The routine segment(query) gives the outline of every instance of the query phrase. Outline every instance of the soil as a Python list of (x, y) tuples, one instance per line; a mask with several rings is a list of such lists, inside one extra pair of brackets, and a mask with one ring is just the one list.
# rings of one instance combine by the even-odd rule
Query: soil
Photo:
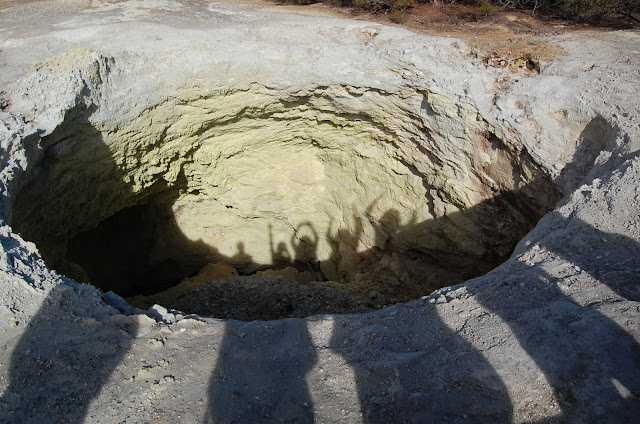
[[(505, 67), (515, 72), (523, 69), (521, 61), (525, 61), (524, 69), (539, 72), (539, 62), (548, 63), (562, 53), (556, 45), (549, 42), (542, 37), (589, 30), (601, 31), (639, 29), (640, 22), (632, 18), (621, 15), (607, 16), (590, 24), (578, 23), (552, 17), (534, 16), (531, 12), (510, 10), (500, 10), (490, 13), (483, 12), (478, 5), (460, 4), (456, 3), (444, 4), (436, 2), (420, 3), (415, 7), (404, 11), (394, 17), (387, 11), (373, 12), (321, 3), (301, 6), (285, 5), (277, 5), (282, 9), (290, 12), (320, 16), (327, 16), (376, 22), (381, 24), (400, 27), (422, 34), (452, 37), (465, 41), (471, 48), (474, 56), (488, 64), (498, 67)], [(267, 0), (254, 0), (250, 2), (262, 5), (274, 5)], [(238, 3), (238, 0), (223, 0), (223, 2)], [(530, 59), (534, 63), (526, 64)]]
[(255, 277), (233, 278), (210, 282), (200, 289), (187, 293), (172, 304), (165, 305), (177, 310), (186, 311), (202, 316), (246, 321), (263, 320), (271, 320), (283, 318), (302, 318), (323, 313), (339, 314), (370, 311), (374, 309), (372, 302), (368, 304), (358, 300), (345, 290), (337, 290), (320, 283), (304, 285), (279, 279), (254, 276)]

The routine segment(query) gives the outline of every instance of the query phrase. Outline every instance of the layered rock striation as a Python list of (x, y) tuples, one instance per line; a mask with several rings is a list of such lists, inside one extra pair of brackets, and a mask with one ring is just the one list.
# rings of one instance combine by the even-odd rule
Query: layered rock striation
[(394, 302), (405, 301), (486, 272), (508, 257), (517, 241), (557, 202), (560, 193), (545, 169), (532, 158), (519, 138), (488, 123), (473, 103), (407, 83), (385, 88), (339, 84), (272, 88), (253, 80), (245, 87), (211, 90), (220, 81), (198, 75), (161, 87), (162, 101), (138, 106), (139, 114), (130, 113), (130, 99), (116, 103), (112, 91), (127, 92), (153, 73), (127, 77), (125, 68), (145, 68), (144, 63), (126, 61), (89, 51), (77, 51), (43, 62), (28, 79), (66, 78), (60, 69), (81, 62), (87, 66), (73, 71), (77, 104), (65, 112), (62, 122), (39, 141), (40, 159), (28, 169), (22, 188), (15, 194), (12, 225), (26, 238), (35, 242), (50, 265), (65, 275), (126, 295), (159, 291), (199, 271), (206, 263), (225, 262), (246, 275), (262, 269), (293, 267), (307, 281), (366, 282), (356, 286), (359, 292), (377, 290)]

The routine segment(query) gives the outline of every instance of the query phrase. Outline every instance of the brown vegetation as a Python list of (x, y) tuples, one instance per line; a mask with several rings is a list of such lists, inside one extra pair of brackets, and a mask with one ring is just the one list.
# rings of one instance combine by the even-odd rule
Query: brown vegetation
[(457, 4), (474, 7), (480, 15), (486, 15), (509, 10), (520, 10), (537, 16), (558, 18), (596, 24), (605, 17), (612, 15), (618, 15), (633, 21), (640, 22), (639, 18), (633, 15), (640, 12), (640, 3), (636, 0), (278, 0), (277, 0), (273, 0), (278, 3), (296, 5), (306, 5), (314, 3), (327, 3), (334, 6), (349, 7), (358, 10), (378, 12), (383, 11), (389, 15), (389, 20), (395, 23), (404, 22), (404, 12), (415, 7), (420, 3), (445, 4)]

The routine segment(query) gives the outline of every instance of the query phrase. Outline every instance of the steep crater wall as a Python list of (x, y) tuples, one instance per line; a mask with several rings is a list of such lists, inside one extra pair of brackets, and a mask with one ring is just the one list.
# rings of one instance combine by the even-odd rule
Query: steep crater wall
[(183, 281), (181, 286), (194, 289), (209, 279), (257, 273), (291, 280), (300, 284), (345, 289), (370, 307), (406, 301), (483, 274), (507, 259), (517, 242), (560, 197), (558, 189), (515, 137), (486, 123), (472, 104), (461, 103), (427, 90), (386, 91), (366, 86), (332, 85), (280, 90), (255, 83), (230, 90), (177, 89), (159, 103), (146, 105), (140, 113), (118, 121), (99, 99), (106, 95), (102, 80), (86, 90), (102, 91), (90, 105), (83, 101), (67, 112), (61, 125), (40, 140), (41, 158), (30, 167), (13, 201), (12, 226), (27, 239), (35, 242), (49, 266), (79, 281), (89, 281), (105, 291), (111, 290), (143, 306), (156, 300), (152, 295), (165, 291), (162, 300), (170, 307), (186, 290), (164, 291)]

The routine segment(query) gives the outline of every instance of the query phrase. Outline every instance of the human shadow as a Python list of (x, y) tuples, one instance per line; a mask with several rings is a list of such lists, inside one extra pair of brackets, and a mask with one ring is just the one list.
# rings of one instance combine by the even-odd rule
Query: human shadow
[(595, 167), (594, 175), (602, 174), (598, 170), (601, 166), (594, 164), (598, 156), (603, 150), (609, 150), (614, 146), (612, 141), (615, 130), (608, 124), (604, 118), (598, 116), (591, 120), (581, 132), (578, 138), (578, 145), (570, 161), (562, 169), (559, 175), (555, 178), (555, 182), (567, 193), (574, 191), (587, 177)]
[(298, 225), (291, 237), (291, 245), (294, 252), (294, 262), (305, 263), (311, 272), (314, 271), (312, 263), (317, 262), (317, 248), (319, 240), (318, 235), (312, 223), (307, 221)]
[(248, 423), (253, 422), (310, 423), (314, 422), (314, 411), (311, 397), (305, 378), (318, 359), (304, 319), (284, 319), (277, 321), (263, 322), (259, 321), (248, 323), (233, 321), (227, 321), (219, 356), (209, 384), (209, 397), (205, 423)]
[[(466, 284), (466, 289), (488, 312), (498, 315), (511, 329), (520, 344), (544, 374), (561, 409), (561, 415), (546, 418), (541, 422), (630, 422), (640, 414), (640, 347), (634, 338), (595, 304), (581, 304), (559, 288), (560, 277), (518, 261), (511, 261), (508, 272), (503, 270)], [(459, 422), (469, 418), (472, 422), (510, 422), (513, 418), (513, 408), (505, 385), (481, 351), (453, 331), (440, 319), (434, 306), (418, 301), (402, 308), (420, 309), (405, 319), (386, 310), (360, 319), (340, 318), (335, 324), (331, 344), (354, 370), (364, 421), (369, 423), (396, 422)], [(535, 208), (536, 202), (527, 205), (528, 199), (535, 199), (540, 185), (534, 181), (518, 190), (502, 193), (473, 207), (434, 220), (419, 223), (412, 220), (391, 231), (382, 222), (375, 224), (376, 238), (384, 241), (388, 249), (402, 253), (409, 252), (421, 261), (447, 267), (461, 266), (461, 278), (474, 278), (498, 265), (510, 255), (517, 240), (529, 231), (546, 210)], [(576, 266), (626, 299), (637, 301), (640, 290), (635, 270), (640, 248), (636, 241), (617, 235), (604, 233), (576, 218), (555, 222), (554, 227), (571, 226), (571, 231), (563, 235), (563, 241), (546, 246), (550, 252), (562, 258), (571, 270)], [(481, 234), (487, 245), (476, 254), (464, 250), (468, 246), (458, 229), (470, 226), (473, 234)], [(405, 242), (410, 234), (421, 234), (434, 239), (418, 246)], [(388, 221), (397, 221), (398, 212), (389, 209), (384, 215)], [(515, 210), (514, 219), (503, 219), (504, 211)], [(376, 346), (385, 346), (383, 351), (367, 348), (374, 341)], [(549, 193), (548, 198), (558, 200), (558, 195)], [(511, 235), (511, 244), (505, 243), (507, 234)], [(523, 311), (522, 304), (531, 305)]]
[[(209, 383), (209, 393), (205, 423), (247, 423), (251, 422), (314, 423), (314, 408), (306, 377), (317, 361), (317, 354), (304, 319), (281, 319), (276, 321), (255, 321), (251, 322), (227, 321), (216, 365)], [(304, 273), (314, 275), (317, 271), (317, 257), (318, 235), (311, 222), (303, 222), (296, 227), (290, 239), (291, 254), (285, 242), (275, 244), (271, 227), (269, 227), (269, 240), (273, 267), (278, 268), (295, 268), (297, 277)], [(255, 304), (249, 305), (253, 313), (246, 311), (242, 316), (246, 319), (256, 319), (281, 318), (282, 314), (293, 310), (280, 311), (282, 301), (287, 301), (286, 293), (282, 299), (273, 299), (264, 282), (259, 282), (263, 287), (262, 297)], [(239, 303), (255, 298), (249, 293), (239, 293), (244, 299), (234, 299)], [(266, 301), (268, 309), (273, 311), (265, 311), (262, 306)], [(242, 312), (234, 311), (235, 317)]]
[[(81, 286), (73, 284), (56, 286), (44, 300), (40, 309), (29, 321), (26, 329), (12, 352), (9, 375), (9, 383), (0, 400), (0, 423), (85, 423), (91, 402), (97, 397), (115, 369), (122, 361), (129, 349), (137, 330), (135, 320), (127, 321), (124, 326), (106, 325), (95, 318), (106, 318), (110, 313), (105, 305), (97, 313), (95, 305), (89, 306), (88, 301), (75, 293)], [(86, 312), (87, 308), (94, 308), (91, 314)]]
[[(434, 219), (418, 221), (415, 213), (404, 223), (399, 211), (393, 208), (384, 211), (378, 219), (373, 214), (377, 200), (373, 202), (360, 214), (353, 212), (351, 229), (341, 228), (335, 230), (330, 227), (326, 235), (331, 247), (329, 258), (321, 264), (321, 269), (329, 271), (347, 285), (365, 274), (365, 279), (378, 281), (376, 288), (387, 300), (386, 304), (409, 301), (427, 295), (437, 289), (457, 284), (485, 274), (508, 259), (520, 238), (533, 228), (541, 217), (555, 206), (561, 195), (548, 177), (537, 176), (527, 183), (523, 183), (516, 189), (497, 193), (492, 197), (471, 207), (453, 212)], [(373, 233), (374, 245), (364, 248), (362, 242), (365, 224), (369, 226)]]
[[(132, 338), (136, 331), (135, 321), (122, 320), (120, 326), (105, 322), (114, 312), (113, 308), (102, 301), (95, 290), (58, 276), (59, 282), (44, 298), (38, 312), (26, 322), (16, 321), (17, 329), (27, 325), (12, 351), (8, 375), (8, 385), (0, 401), (0, 421), (4, 423), (84, 423), (90, 404), (100, 393), (102, 388), (130, 348)], [(44, 246), (43, 257), (54, 262), (60, 252), (58, 230), (61, 226), (74, 227), (68, 220), (87, 206), (77, 198), (60, 196), (54, 190), (91, 189), (93, 195), (109, 201), (108, 185), (93, 185), (106, 179), (119, 185), (123, 184), (115, 164), (98, 131), (89, 123), (88, 118), (92, 111), (88, 110), (39, 141), (44, 150), (40, 162), (27, 170), (26, 182), (13, 204), (12, 224), (14, 231), (22, 233), (24, 238)], [(74, 149), (92, 154), (96, 164), (106, 173), (92, 173), (92, 166), (80, 167), (57, 167), (64, 155)], [(24, 260), (25, 250), (16, 240), (12, 242), (3, 237), (2, 243), (5, 251)], [(44, 266), (40, 258), (31, 258), (32, 274)], [(54, 189), (50, 178), (60, 178), (68, 183)], [(37, 286), (37, 281), (16, 271), (26, 282)]]
[[(490, 285), (481, 282), (467, 284), (467, 291), (485, 308), (508, 324), (520, 344), (544, 374), (562, 411), (560, 416), (548, 418), (543, 422), (632, 422), (640, 413), (640, 344), (616, 322), (600, 311), (597, 304), (580, 304), (558, 287), (560, 278), (516, 261), (506, 273), (500, 273), (500, 282), (489, 276)], [(360, 401), (365, 422), (460, 422), (463, 414), (474, 422), (511, 422), (512, 407), (505, 385), (481, 352), (447, 327), (431, 304), (416, 303), (410, 309), (419, 309), (408, 321), (384, 311), (374, 316), (361, 319), (341, 318), (335, 323), (332, 344), (355, 371)], [(640, 292), (636, 270), (640, 247), (636, 241), (618, 235), (601, 232), (574, 218), (570, 232), (574, 240), (549, 250), (566, 260), (571, 271), (576, 266), (626, 299), (637, 302)], [(377, 346), (386, 346), (387, 353), (366, 348), (373, 338)], [(597, 248), (585, 256), (584, 248)], [(521, 309), (523, 304), (531, 305), (525, 310)]]
[(318, 232), (317, 232), (313, 223), (308, 220), (297, 225), (292, 232), (289, 241), (289, 248), (284, 241), (279, 241), (276, 246), (274, 239), (273, 230), (271, 225), (268, 226), (269, 241), (269, 247), (271, 254), (271, 260), (270, 269), (274, 271), (273, 275), (280, 275), (289, 280), (305, 283), (316, 281), (324, 281), (325, 277), (320, 268), (321, 263), (318, 259), (318, 246), (320, 241)]
[[(621, 326), (620, 316), (611, 315), (610, 305), (619, 302), (640, 300), (637, 259), (640, 255), (640, 242), (623, 235), (605, 232), (575, 216), (567, 218), (553, 211), (545, 216), (546, 228), (553, 228), (553, 233), (542, 237), (535, 232), (530, 235), (530, 244), (526, 246), (560, 261), (548, 270), (531, 266), (524, 261), (512, 261), (508, 275), (499, 281), (499, 290), (490, 290), (477, 284), (468, 284), (470, 291), (481, 304), (508, 324), (524, 349), (542, 371), (552, 389), (561, 411), (560, 415), (542, 422), (633, 422), (640, 414), (640, 345), (632, 335)], [(559, 176), (558, 181), (569, 193), (601, 174), (606, 165), (593, 163), (602, 150), (612, 148), (613, 130), (602, 117), (597, 117), (588, 124), (580, 135), (580, 142), (572, 159)], [(584, 279), (592, 280), (587, 284), (604, 285), (621, 298), (598, 301), (598, 294), (586, 298), (571, 286), (583, 284)], [(530, 305), (527, 311), (520, 311), (517, 306), (523, 303)], [(614, 159), (620, 162), (630, 158), (629, 153)], [(515, 254), (525, 254), (525, 246), (521, 246)]]
[(89, 282), (106, 292), (113, 291), (123, 297), (160, 292), (199, 272), (207, 263), (218, 261), (224, 261), (234, 265), (251, 266), (252, 258), (245, 252), (243, 242), (237, 242), (237, 254), (225, 256), (213, 246), (208, 245), (200, 239), (192, 240), (183, 233), (176, 219), (176, 201), (189, 192), (188, 183), (183, 168), (170, 183), (160, 174), (151, 185), (141, 190), (134, 190), (134, 178), (130, 174), (157, 146), (141, 143), (125, 147), (126, 151), (113, 151), (105, 142), (99, 128), (92, 125), (89, 118), (96, 108), (92, 106), (41, 140), (43, 151), (38, 166), (32, 166), (14, 200), (12, 226), (24, 239), (34, 242), (48, 265), (62, 274), (80, 282)]
[(321, 266), (328, 278), (344, 282), (350, 281), (367, 266), (366, 260), (368, 256), (365, 252), (359, 252), (358, 248), (361, 241), (364, 230), (364, 219), (369, 218), (380, 197), (370, 203), (360, 216), (356, 212), (356, 208), (352, 206), (352, 230), (340, 228), (333, 232), (334, 221), (331, 219), (326, 235), (327, 240), (330, 242), (331, 252), (328, 259)]
[[(356, 319), (352, 316), (336, 317), (331, 342), (331, 349), (340, 355), (354, 371), (363, 420), (367, 423), (401, 422), (406, 423), (445, 423), (449, 422), (510, 423), (513, 418), (513, 408), (506, 385), (481, 350), (448, 326), (440, 316), (436, 304), (416, 300), (397, 309), (391, 308)], [(397, 269), (412, 280), (401, 284), (414, 284), (412, 291), (426, 295), (436, 288), (457, 283), (464, 279), (479, 276), (506, 260), (517, 242), (557, 200), (556, 192), (526, 203), (541, 186), (535, 181), (513, 192), (502, 193), (473, 207), (432, 220), (419, 222), (413, 217), (406, 223), (400, 222), (400, 213), (393, 209), (386, 210), (379, 221), (369, 220), (374, 229), (376, 244), (400, 257)], [(366, 267), (368, 258), (381, 258), (375, 248), (357, 253)], [(362, 231), (361, 225), (356, 225), (355, 234), (338, 234), (337, 242), (358, 238)], [(478, 245), (473, 241), (480, 238), (486, 243), (475, 253), (468, 248)], [(455, 273), (439, 273), (448, 268), (458, 269)], [(336, 248), (335, 254), (339, 259), (343, 255), (341, 248)], [(397, 285), (389, 288), (398, 290)]]
[[(570, 219), (556, 218), (554, 226), (564, 236), (565, 243), (539, 243), (540, 248), (564, 260), (564, 274), (554, 275), (541, 269), (535, 269), (522, 262), (514, 262), (510, 269), (511, 276), (501, 278), (499, 291), (488, 290), (477, 285), (468, 286), (482, 305), (507, 323), (527, 353), (543, 372), (561, 409), (561, 415), (543, 422), (631, 422), (640, 415), (640, 345), (620, 324), (606, 314), (607, 304), (617, 300), (606, 300), (601, 303), (591, 298), (584, 300), (571, 294), (570, 284), (580, 284), (580, 274), (584, 272), (599, 284), (604, 284), (625, 300), (637, 301), (640, 293), (636, 269), (640, 246), (636, 241), (620, 235), (604, 233), (577, 218)], [(523, 302), (530, 305), (526, 311), (518, 310)]]
[(103, 221), (96, 227), (78, 234), (69, 241), (67, 259), (80, 265), (87, 275), (85, 279), (105, 291), (112, 290), (124, 298), (138, 295), (149, 296), (162, 292), (177, 285), (184, 279), (197, 275), (206, 264), (222, 262), (230, 266), (251, 266), (253, 262), (251, 256), (246, 253), (244, 243), (238, 241), (235, 255), (226, 255), (200, 239), (192, 240), (186, 236), (180, 228), (175, 216), (173, 204), (178, 195), (177, 190), (172, 190), (172, 197), (168, 203), (149, 203), (132, 206), (119, 211)]
[[(376, 314), (335, 316), (329, 349), (341, 356), (354, 371), (361, 411), (365, 422), (457, 422), (467, 418), (473, 422), (511, 422), (513, 416), (512, 407), (506, 386), (489, 361), (466, 339), (449, 328), (439, 315), (434, 305), (418, 302), (407, 305), (398, 315), (387, 309)], [(245, 422), (311, 422), (314, 418), (313, 409), (324, 405), (311, 405), (310, 387), (303, 381), (317, 359), (316, 348), (309, 335), (306, 320), (287, 320), (245, 323), (233, 321), (227, 323), (217, 363), (211, 379), (206, 422), (240, 423)], [(448, 223), (432, 222), (417, 223), (413, 220), (397, 229), (399, 214), (392, 209), (385, 212), (379, 222), (374, 222), (377, 240), (385, 239), (389, 249), (403, 249), (401, 232), (442, 233), (442, 226)], [(349, 255), (362, 256), (375, 255), (377, 247), (368, 252), (358, 252), (356, 243), (361, 239), (365, 219), (369, 219), (374, 205), (370, 205), (363, 217), (354, 214), (355, 229), (354, 234), (343, 228), (332, 234), (344, 245), (335, 247), (333, 260)], [(460, 212), (473, 215), (473, 222), (494, 225), (483, 229), (499, 238), (506, 231), (503, 220), (495, 220), (495, 208), (504, 207), (503, 199), (494, 199), (476, 210)], [(292, 255), (277, 246), (270, 237), (274, 263), (288, 264), (309, 256), (300, 243)], [(528, 220), (538, 218), (543, 213), (538, 210), (536, 217), (523, 214)], [(528, 188), (524, 187), (520, 196), (528, 196)], [(489, 252), (487, 258), (494, 260), (495, 252)], [(451, 248), (449, 254), (460, 254), (457, 249)], [(504, 245), (499, 243), (498, 251), (503, 252)], [(307, 244), (316, 245), (311, 237)], [(446, 217), (455, 222), (457, 217)]]
[(447, 326), (439, 316), (434, 304), (420, 302), (406, 304), (402, 309), (391, 308), (356, 319), (352, 316), (336, 316), (331, 342), (331, 349), (342, 356), (346, 362), (354, 370), (363, 423), (439, 423), (462, 422), (487, 423), (510, 423), (512, 419), (512, 407), (506, 386), (482, 352)]

